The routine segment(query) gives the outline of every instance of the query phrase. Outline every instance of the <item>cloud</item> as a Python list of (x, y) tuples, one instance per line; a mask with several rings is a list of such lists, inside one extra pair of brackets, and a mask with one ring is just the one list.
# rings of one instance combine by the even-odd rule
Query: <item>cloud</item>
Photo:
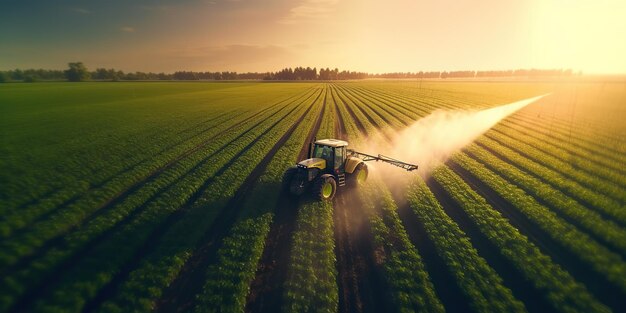
[(134, 33), (136, 31), (135, 28), (128, 26), (124, 26), (120, 28), (120, 31), (128, 33)]
[(85, 15), (93, 13), (89, 10), (84, 8), (73, 7), (75, 8), (70, 8), (71, 11), (77, 13)]
[(284, 24), (294, 24), (304, 22), (319, 22), (328, 19), (335, 9), (335, 6), (338, 0), (305, 0), (295, 7), (291, 8), (288, 15), (278, 20), (279, 23)]

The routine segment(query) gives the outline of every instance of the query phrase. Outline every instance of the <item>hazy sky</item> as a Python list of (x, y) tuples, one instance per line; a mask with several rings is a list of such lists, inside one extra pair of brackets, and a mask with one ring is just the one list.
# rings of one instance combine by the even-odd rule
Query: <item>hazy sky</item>
[(134, 71), (216, 70), (257, 71), (277, 70), (289, 66), (319, 66), (372, 72), (537, 68), (571, 68), (589, 73), (626, 73), (626, 0), (434, 0), (397, 0), (380, 1), (358, 0), (45, 0), (0, 0), (0, 69), (25, 68), (65, 68), (68, 61), (82, 61), (91, 69), (102, 67)]

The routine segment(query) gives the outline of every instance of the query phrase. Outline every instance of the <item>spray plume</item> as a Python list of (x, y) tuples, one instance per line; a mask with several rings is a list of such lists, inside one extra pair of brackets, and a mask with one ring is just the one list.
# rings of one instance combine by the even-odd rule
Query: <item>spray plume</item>
[[(421, 175), (427, 175), (432, 167), (444, 161), (454, 153), (472, 142), (503, 119), (529, 104), (547, 95), (543, 95), (479, 111), (436, 111), (428, 116), (417, 121), (413, 124), (391, 136), (378, 133), (369, 137), (364, 151), (384, 151), (383, 154), (409, 163), (418, 164)], [(388, 182), (391, 177), (393, 181), (402, 181), (403, 172), (387, 166), (371, 167), (375, 174), (383, 175)]]

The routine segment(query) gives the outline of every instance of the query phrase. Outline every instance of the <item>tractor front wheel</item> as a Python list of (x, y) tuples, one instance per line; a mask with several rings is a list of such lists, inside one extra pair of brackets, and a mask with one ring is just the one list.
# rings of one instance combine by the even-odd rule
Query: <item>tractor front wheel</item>
[(332, 175), (326, 174), (317, 179), (315, 182), (313, 190), (315, 196), (319, 199), (324, 201), (328, 201), (332, 200), (336, 193), (337, 185), (335, 180)]

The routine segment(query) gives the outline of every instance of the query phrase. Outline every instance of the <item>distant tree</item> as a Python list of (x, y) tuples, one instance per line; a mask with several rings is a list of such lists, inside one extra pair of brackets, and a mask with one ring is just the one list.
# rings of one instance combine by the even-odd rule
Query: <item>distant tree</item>
[(34, 75), (25, 75), (23, 81), (23, 82), (28, 83), (32, 83), (37, 81), (38, 79), (38, 77)]
[(109, 75), (110, 71), (104, 68), (97, 68), (95, 72), (91, 73), (91, 77), (92, 79), (101, 80), (106, 80), (111, 79), (113, 78)]
[(5, 83), (10, 81), (10, 77), (8, 73), (4, 72), (0, 72), (0, 83)]
[(68, 63), (69, 69), (64, 72), (67, 79), (69, 81), (75, 82), (88, 80), (90, 78), (90, 74), (89, 72), (82, 62), (75, 62), (71, 63)]
[(15, 70), (11, 72), (11, 76), (12, 80), (20, 80), (20, 81), (24, 79), (24, 75), (23, 71), (19, 69), (15, 69)]

